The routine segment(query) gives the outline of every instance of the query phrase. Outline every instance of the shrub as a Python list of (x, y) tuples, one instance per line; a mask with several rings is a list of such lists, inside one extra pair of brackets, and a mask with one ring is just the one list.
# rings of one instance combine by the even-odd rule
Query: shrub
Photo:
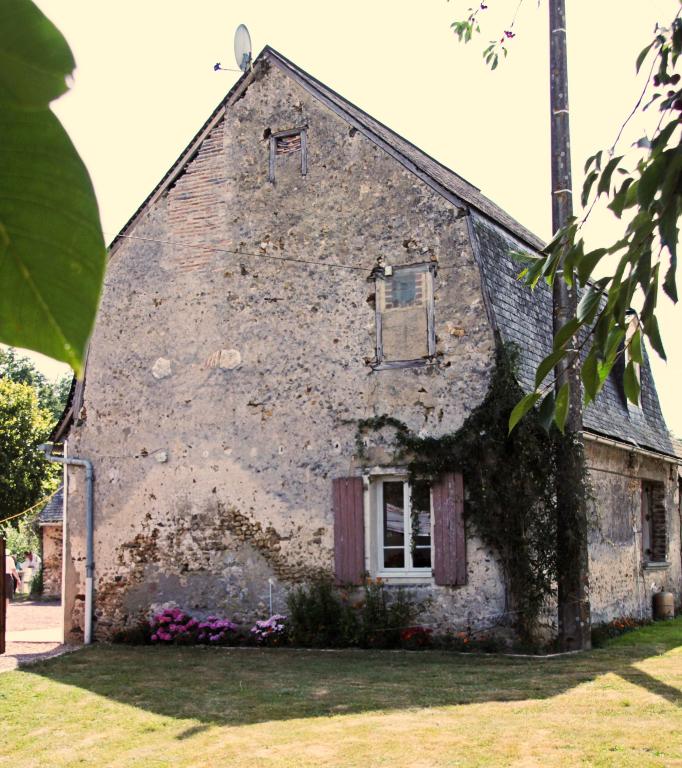
[(30, 583), (30, 597), (40, 597), (43, 593), (43, 570), (41, 566), (34, 575)]
[(402, 646), (401, 631), (410, 628), (422, 608), (402, 589), (390, 592), (381, 580), (366, 580), (364, 587), (364, 599), (354, 604), (349, 602), (347, 592), (335, 588), (330, 580), (320, 580), (293, 590), (288, 598), (290, 629), (290, 639), (294, 644), (312, 647), (337, 647), (358, 646), (372, 648), (393, 648)]
[(348, 628), (348, 607), (343, 605), (330, 580), (318, 580), (306, 585), (298, 587), (291, 591), (287, 598), (290, 640), (293, 644), (308, 647), (332, 647), (346, 644)]
[(639, 619), (629, 616), (614, 619), (610, 622), (592, 626), (592, 643), (593, 647), (598, 648), (604, 646), (608, 640), (614, 638), (638, 628), (653, 623), (648, 619)]
[(238, 626), (234, 623), (226, 619), (221, 619), (214, 616), (210, 616), (196, 624), (196, 639), (199, 644), (220, 645), (234, 645), (239, 641)]
[(432, 643), (432, 629), (420, 626), (414, 626), (402, 630), (400, 633), (401, 646), (405, 649), (410, 650), (419, 650), (430, 647)]
[(450, 632), (437, 636), (434, 640), (434, 645), (444, 650), (469, 653), (497, 653), (505, 649), (503, 641), (491, 634), (483, 632), (475, 632), (468, 628), (467, 630), (454, 633)]
[(153, 616), (150, 622), (151, 636), (151, 643), (185, 645), (203, 644), (212, 645), (233, 645), (237, 640), (237, 625), (226, 619), (221, 619), (215, 616), (210, 616), (203, 620), (199, 620), (177, 608), (169, 608)]
[(115, 632), (112, 637), (112, 642), (133, 645), (149, 645), (151, 642), (151, 636), (153, 631), (148, 620), (142, 620), (135, 625)]
[(382, 579), (366, 580), (364, 601), (360, 607), (361, 646), (371, 648), (390, 648), (399, 647), (401, 630), (409, 628), (423, 607), (411, 598), (406, 591), (401, 588), (395, 591), (391, 600)]
[(288, 638), (287, 621), (287, 616), (276, 614), (263, 621), (257, 621), (250, 631), (252, 637), (259, 645), (274, 646), (282, 645), (286, 643)]

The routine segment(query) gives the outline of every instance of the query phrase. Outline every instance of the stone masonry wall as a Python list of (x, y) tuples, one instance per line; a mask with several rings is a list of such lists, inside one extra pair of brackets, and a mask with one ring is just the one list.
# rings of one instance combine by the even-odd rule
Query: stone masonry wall
[[(274, 610), (284, 610), (286, 591), (293, 583), (333, 568), (331, 479), (358, 471), (355, 456), (356, 421), (387, 412), (427, 435), (455, 431), (487, 392), (494, 347), (463, 214), (274, 67), (256, 80), (226, 114), (172, 188), (138, 219), (130, 235), (110, 260), (99, 317), (89, 351), (85, 397), (86, 419), (71, 430), (69, 455), (90, 457), (95, 467), (95, 551), (97, 635), (103, 635), (167, 600), (197, 612), (218, 611), (244, 621), (268, 612), (269, 580), (273, 581)], [(438, 263), (435, 291), (437, 362), (426, 368), (373, 372), (367, 363), (375, 353), (374, 285), (366, 280), (379, 255), (390, 264)], [(475, 539), (468, 542), (468, 586), (434, 589), (434, 619), (461, 626), (504, 609), (504, 593), (495, 559)], [(76, 634), (81, 626), (84, 588), (83, 477), (70, 471), (65, 626)], [(297, 156), (278, 158), (275, 185), (268, 182), (269, 133), (307, 125), (308, 174), (303, 178)], [(388, 458), (370, 450), (374, 464)]]
[(62, 566), (63, 556), (62, 548), (63, 540), (62, 525), (41, 525), (42, 546), (43, 595), (49, 597), (61, 597)]
[[(673, 591), (678, 606), (682, 597), (679, 587), (682, 583), (680, 541), (680, 520), (677, 487), (677, 467), (669, 463), (617, 448), (586, 441), (586, 453), (594, 499), (589, 537), (590, 588), (593, 623), (600, 623), (624, 616), (651, 617), (653, 593), (662, 589)], [(642, 549), (642, 480), (660, 481), (664, 484), (668, 546), (666, 566), (647, 566)]]

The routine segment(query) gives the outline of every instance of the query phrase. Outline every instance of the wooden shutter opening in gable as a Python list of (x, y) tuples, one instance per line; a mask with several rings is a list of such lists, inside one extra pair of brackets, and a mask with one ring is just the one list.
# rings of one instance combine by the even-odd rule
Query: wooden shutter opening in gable
[(377, 281), (377, 360), (391, 362), (424, 360), (435, 353), (434, 312), (432, 281), (432, 273), (428, 265), (405, 267), (395, 267), (391, 274)]
[(667, 537), (665, 485), (661, 482), (651, 482), (651, 504), (649, 512), (651, 516), (651, 539), (650, 544), (652, 562), (665, 562), (667, 557)]
[(461, 473), (446, 473), (432, 485), (434, 524), (434, 580), (437, 585), (461, 586), (466, 583), (466, 546), (463, 510), (464, 506), (463, 485), (463, 477)]
[(346, 477), (332, 480), (332, 498), (334, 521), (334, 538), (335, 578), (338, 583), (362, 584), (365, 573), (364, 540), (364, 498), (362, 477)]
[(275, 137), (275, 151), (276, 155), (280, 156), (301, 151), (301, 134), (298, 133), (293, 135)]

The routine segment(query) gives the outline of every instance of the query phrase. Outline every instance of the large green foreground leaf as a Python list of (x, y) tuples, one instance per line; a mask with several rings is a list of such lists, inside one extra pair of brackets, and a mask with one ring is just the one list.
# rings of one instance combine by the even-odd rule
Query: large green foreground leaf
[(29, 0), (1, 0), (0, 13), (0, 341), (15, 346), (29, 348), (70, 364), (80, 375), (86, 345), (94, 322), (104, 272), (106, 253), (94, 191), (86, 169), (63, 127), (49, 108), (49, 102), (66, 91), (65, 78), (75, 67), (71, 53), (61, 34)]

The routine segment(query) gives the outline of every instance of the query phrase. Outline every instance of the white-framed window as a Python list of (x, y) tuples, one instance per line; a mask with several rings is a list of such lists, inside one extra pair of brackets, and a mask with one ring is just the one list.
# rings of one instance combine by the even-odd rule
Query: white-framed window
[(375, 370), (425, 365), (436, 354), (433, 286), (434, 264), (426, 263), (399, 267), (387, 267), (376, 277), (376, 359), (373, 366)]
[(433, 572), (433, 509), (430, 485), (425, 482), (410, 483), (405, 476), (397, 475), (371, 477), (369, 485), (369, 521), (366, 553), (369, 574), (387, 579), (429, 581)]

